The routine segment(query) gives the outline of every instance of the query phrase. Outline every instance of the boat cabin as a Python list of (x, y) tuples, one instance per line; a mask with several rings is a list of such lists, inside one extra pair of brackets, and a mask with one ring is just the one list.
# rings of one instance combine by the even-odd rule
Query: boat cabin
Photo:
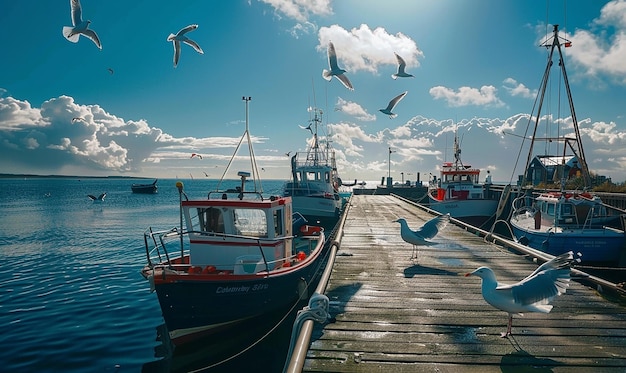
[(467, 165), (462, 167), (455, 165), (451, 162), (445, 162), (442, 167), (440, 179), (436, 182), (436, 195), (433, 196), (440, 201), (449, 200), (484, 199), (484, 190), (482, 185), (479, 180), (480, 176), (480, 170)]
[(183, 201), (182, 206), (190, 241), (189, 253), (191, 266), (213, 266), (219, 271), (237, 271), (236, 265), (244, 261), (258, 263), (255, 273), (262, 270), (272, 270), (281, 266), (292, 255), (292, 224), (291, 197), (275, 197), (251, 201), (241, 198), (236, 195), (231, 199), (227, 193), (222, 193), (219, 197), (206, 200)]
[(545, 193), (538, 196), (535, 200), (535, 207), (541, 214), (542, 220), (551, 225), (563, 227), (593, 227), (604, 222), (598, 220), (607, 215), (606, 207), (600, 203), (598, 197), (585, 194), (575, 194)]

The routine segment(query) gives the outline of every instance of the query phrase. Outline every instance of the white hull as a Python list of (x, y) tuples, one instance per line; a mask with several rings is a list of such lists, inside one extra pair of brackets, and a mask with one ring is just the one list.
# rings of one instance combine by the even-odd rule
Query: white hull
[(429, 208), (443, 214), (449, 213), (451, 217), (465, 222), (472, 225), (479, 226), (490, 218), (495, 215), (497, 209), (498, 201), (496, 200), (484, 199), (449, 201), (436, 201), (431, 198), (430, 201)]
[(306, 217), (308, 216), (323, 217), (337, 217), (341, 209), (341, 200), (338, 200), (327, 198), (308, 196), (301, 196), (297, 197), (292, 197), (293, 209)]

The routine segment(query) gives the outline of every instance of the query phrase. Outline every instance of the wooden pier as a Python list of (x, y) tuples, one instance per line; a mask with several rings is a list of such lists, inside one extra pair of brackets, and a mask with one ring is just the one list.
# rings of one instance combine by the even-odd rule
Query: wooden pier
[(626, 306), (606, 300), (593, 289), (573, 280), (567, 293), (555, 299), (553, 311), (548, 314), (529, 313), (514, 317), (512, 338), (500, 338), (500, 333), (506, 329), (507, 314), (490, 306), (482, 299), (480, 278), (461, 276), (483, 265), (493, 268), (500, 283), (515, 283), (531, 273), (539, 264), (492, 243), (453, 224), (448, 225), (434, 240), (439, 244), (419, 248), (419, 259), (411, 260), (412, 246), (401, 239), (399, 224), (392, 221), (402, 216), (413, 229), (431, 218), (430, 214), (393, 196), (354, 195), (351, 200), (340, 247), (326, 291), (330, 304), (331, 321), (314, 327), (311, 341), (303, 368), (304, 372), (612, 372), (626, 372)]

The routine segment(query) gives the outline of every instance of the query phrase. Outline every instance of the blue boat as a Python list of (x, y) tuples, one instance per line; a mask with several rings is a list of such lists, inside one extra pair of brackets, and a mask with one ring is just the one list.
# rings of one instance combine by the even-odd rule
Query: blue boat
[[(521, 243), (556, 256), (571, 250), (582, 254), (581, 262), (614, 265), (618, 264), (626, 243), (626, 236), (624, 230), (624, 212), (611, 207), (603, 203), (599, 196), (590, 191), (591, 179), (584, 153), (561, 48), (571, 46), (570, 41), (561, 42), (558, 33), (558, 25), (554, 25), (552, 40), (543, 44), (550, 52), (547, 66), (539, 93), (538, 110), (530, 118), (536, 118), (531, 138), (531, 143), (524, 176), (521, 181), (524, 194), (513, 200), (511, 217), (509, 221), (515, 239)], [(555, 49), (560, 57), (558, 65), (561, 71), (568, 100), (573, 128), (566, 128), (575, 135), (539, 138), (537, 128), (542, 118), (541, 111), (546, 90), (549, 83), (549, 74)], [(533, 147), (540, 141), (546, 143), (541, 148), (548, 149), (556, 144), (562, 144), (562, 149), (556, 149), (558, 156), (546, 155), (533, 157)], [(570, 190), (566, 188), (568, 184), (579, 183), (583, 189)], [(555, 188), (550, 190), (547, 186), (551, 183), (560, 184)], [(538, 187), (542, 182), (546, 187)]]

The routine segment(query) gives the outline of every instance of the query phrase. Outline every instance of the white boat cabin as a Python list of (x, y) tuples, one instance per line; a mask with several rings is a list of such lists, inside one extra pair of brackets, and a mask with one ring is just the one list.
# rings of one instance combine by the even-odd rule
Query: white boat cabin
[(271, 270), (281, 267), (287, 258), (292, 257), (292, 212), (291, 197), (273, 197), (269, 199), (248, 200), (235, 196), (231, 198), (225, 193), (215, 199), (211, 196), (206, 200), (182, 201), (182, 207), (190, 242), (189, 253), (191, 266), (213, 266), (219, 271), (237, 271), (237, 264), (244, 262), (252, 262), (258, 264), (253, 273), (263, 270)]
[(469, 166), (461, 167), (454, 165), (450, 162), (445, 162), (442, 167), (440, 180), (434, 180), (431, 184), (431, 188), (436, 190), (436, 193), (433, 193), (433, 197), (439, 201), (452, 200), (480, 199), (484, 198), (484, 191), (483, 186), (480, 182), (480, 170)]

